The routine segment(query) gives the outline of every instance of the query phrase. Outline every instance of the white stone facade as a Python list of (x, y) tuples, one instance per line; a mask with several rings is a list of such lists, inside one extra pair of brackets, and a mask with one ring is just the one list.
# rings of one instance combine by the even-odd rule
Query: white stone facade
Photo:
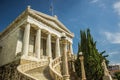
[(72, 41), (73, 36), (74, 38), (74, 34), (69, 31), (56, 17), (53, 17), (42, 13), (34, 10), (29, 7), (17, 18), (16, 19), (16, 20), (11, 23), (0, 35), (0, 66), (4, 65), (5, 64), (9, 63), (17, 59), (23, 58), (26, 59), (41, 60), (46, 57), (57, 58), (55, 57), (61, 56), (62, 51), (61, 38), (62, 33), (65, 33), (67, 38), (67, 44), (68, 46), (67, 51), (69, 51), (72, 53), (73, 53), (72, 46), (73, 42)]

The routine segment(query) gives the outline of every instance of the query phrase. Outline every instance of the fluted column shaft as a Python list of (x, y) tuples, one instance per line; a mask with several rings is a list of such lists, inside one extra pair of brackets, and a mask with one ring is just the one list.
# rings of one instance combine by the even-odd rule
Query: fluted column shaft
[(35, 48), (35, 54), (38, 59), (40, 59), (40, 51), (41, 39), (41, 29), (38, 29), (36, 33)]
[(60, 55), (60, 46), (59, 37), (57, 37), (56, 42), (56, 47), (55, 51), (56, 57), (59, 57)]
[(69, 71), (68, 66), (67, 53), (67, 41), (65, 40), (62, 41), (63, 45), (63, 54), (62, 58), (63, 62), (62, 60), (63, 64), (63, 74), (64, 80), (70, 80), (69, 77), (69, 73), (68, 69)]
[(47, 53), (47, 57), (48, 55), (51, 59), (52, 58), (52, 54), (51, 47), (51, 34), (48, 34), (47, 40), (47, 44), (46, 48), (47, 47), (46, 51)]
[(23, 44), (22, 53), (24, 56), (28, 56), (29, 43), (30, 31), (30, 23), (27, 23), (25, 27), (23, 39)]

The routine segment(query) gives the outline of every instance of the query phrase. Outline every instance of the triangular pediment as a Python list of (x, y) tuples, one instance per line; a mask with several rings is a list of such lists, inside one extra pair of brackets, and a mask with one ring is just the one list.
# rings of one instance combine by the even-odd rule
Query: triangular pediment
[(21, 14), (7, 27), (4, 31), (0, 33), (0, 37), (5, 34), (6, 34), (10, 31), (16, 26), (14, 25), (18, 25), (20, 21), (23, 21), (24, 23), (24, 18), (25, 20), (27, 16), (30, 16), (36, 19), (36, 20), (44, 22), (44, 24), (48, 24), (52, 26), (49, 27), (57, 28), (59, 31), (67, 33), (70, 37), (74, 37), (74, 34), (73, 33), (68, 30), (70, 29), (68, 29), (59, 21), (57, 17), (53, 16), (50, 16), (46, 14), (40, 12), (32, 9), (29, 7), (24, 11), (21, 13), (23, 14)]
[(59, 21), (57, 17), (50, 16), (35, 10), (31, 9), (30, 8), (30, 12), (31, 12), (37, 15), (38, 16), (39, 16), (49, 23), (50, 25), (51, 23), (54, 27), (59, 29), (59, 28), (71, 34), (72, 33), (68, 30), (70, 29), (68, 29)]

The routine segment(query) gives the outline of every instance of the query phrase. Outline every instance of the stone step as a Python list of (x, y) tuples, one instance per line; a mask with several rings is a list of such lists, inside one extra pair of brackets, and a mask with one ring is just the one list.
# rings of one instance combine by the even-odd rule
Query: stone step
[(43, 66), (45, 67), (41, 67), (27, 71), (26, 73), (38, 79), (39, 80), (53, 80), (50, 75), (49, 73), (49, 69), (48, 66)]

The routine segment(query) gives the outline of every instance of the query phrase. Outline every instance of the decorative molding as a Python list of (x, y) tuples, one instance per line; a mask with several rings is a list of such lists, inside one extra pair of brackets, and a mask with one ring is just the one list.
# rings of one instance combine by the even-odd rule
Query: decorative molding
[[(74, 34), (69, 31), (57, 18), (44, 14), (35, 10), (28, 8), (30, 9), (27, 8), (26, 10), (21, 13), (23, 14), (21, 14), (7, 27), (4, 31), (0, 33), (0, 38), (7, 34), (8, 34), (8, 32), (15, 28), (15, 27), (19, 25), (17, 24), (21, 22), (19, 21), (23, 21), (23, 19), (27, 19), (27, 18), (29, 15), (33, 17), (39, 21), (41, 21), (41, 22), (46, 24), (46, 25), (51, 27), (58, 31), (63, 32), (65, 32), (69, 37), (73, 38), (74, 36)], [(54, 22), (60, 27), (59, 30), (57, 26), (57, 28), (46, 20), (49, 20)]]
[(70, 32), (58, 19), (58, 18), (51, 16), (48, 15), (41, 12), (39, 12), (35, 10), (31, 9), (31, 11), (32, 11), (38, 15), (46, 19), (54, 22), (60, 27), (71, 34), (74, 34)]

